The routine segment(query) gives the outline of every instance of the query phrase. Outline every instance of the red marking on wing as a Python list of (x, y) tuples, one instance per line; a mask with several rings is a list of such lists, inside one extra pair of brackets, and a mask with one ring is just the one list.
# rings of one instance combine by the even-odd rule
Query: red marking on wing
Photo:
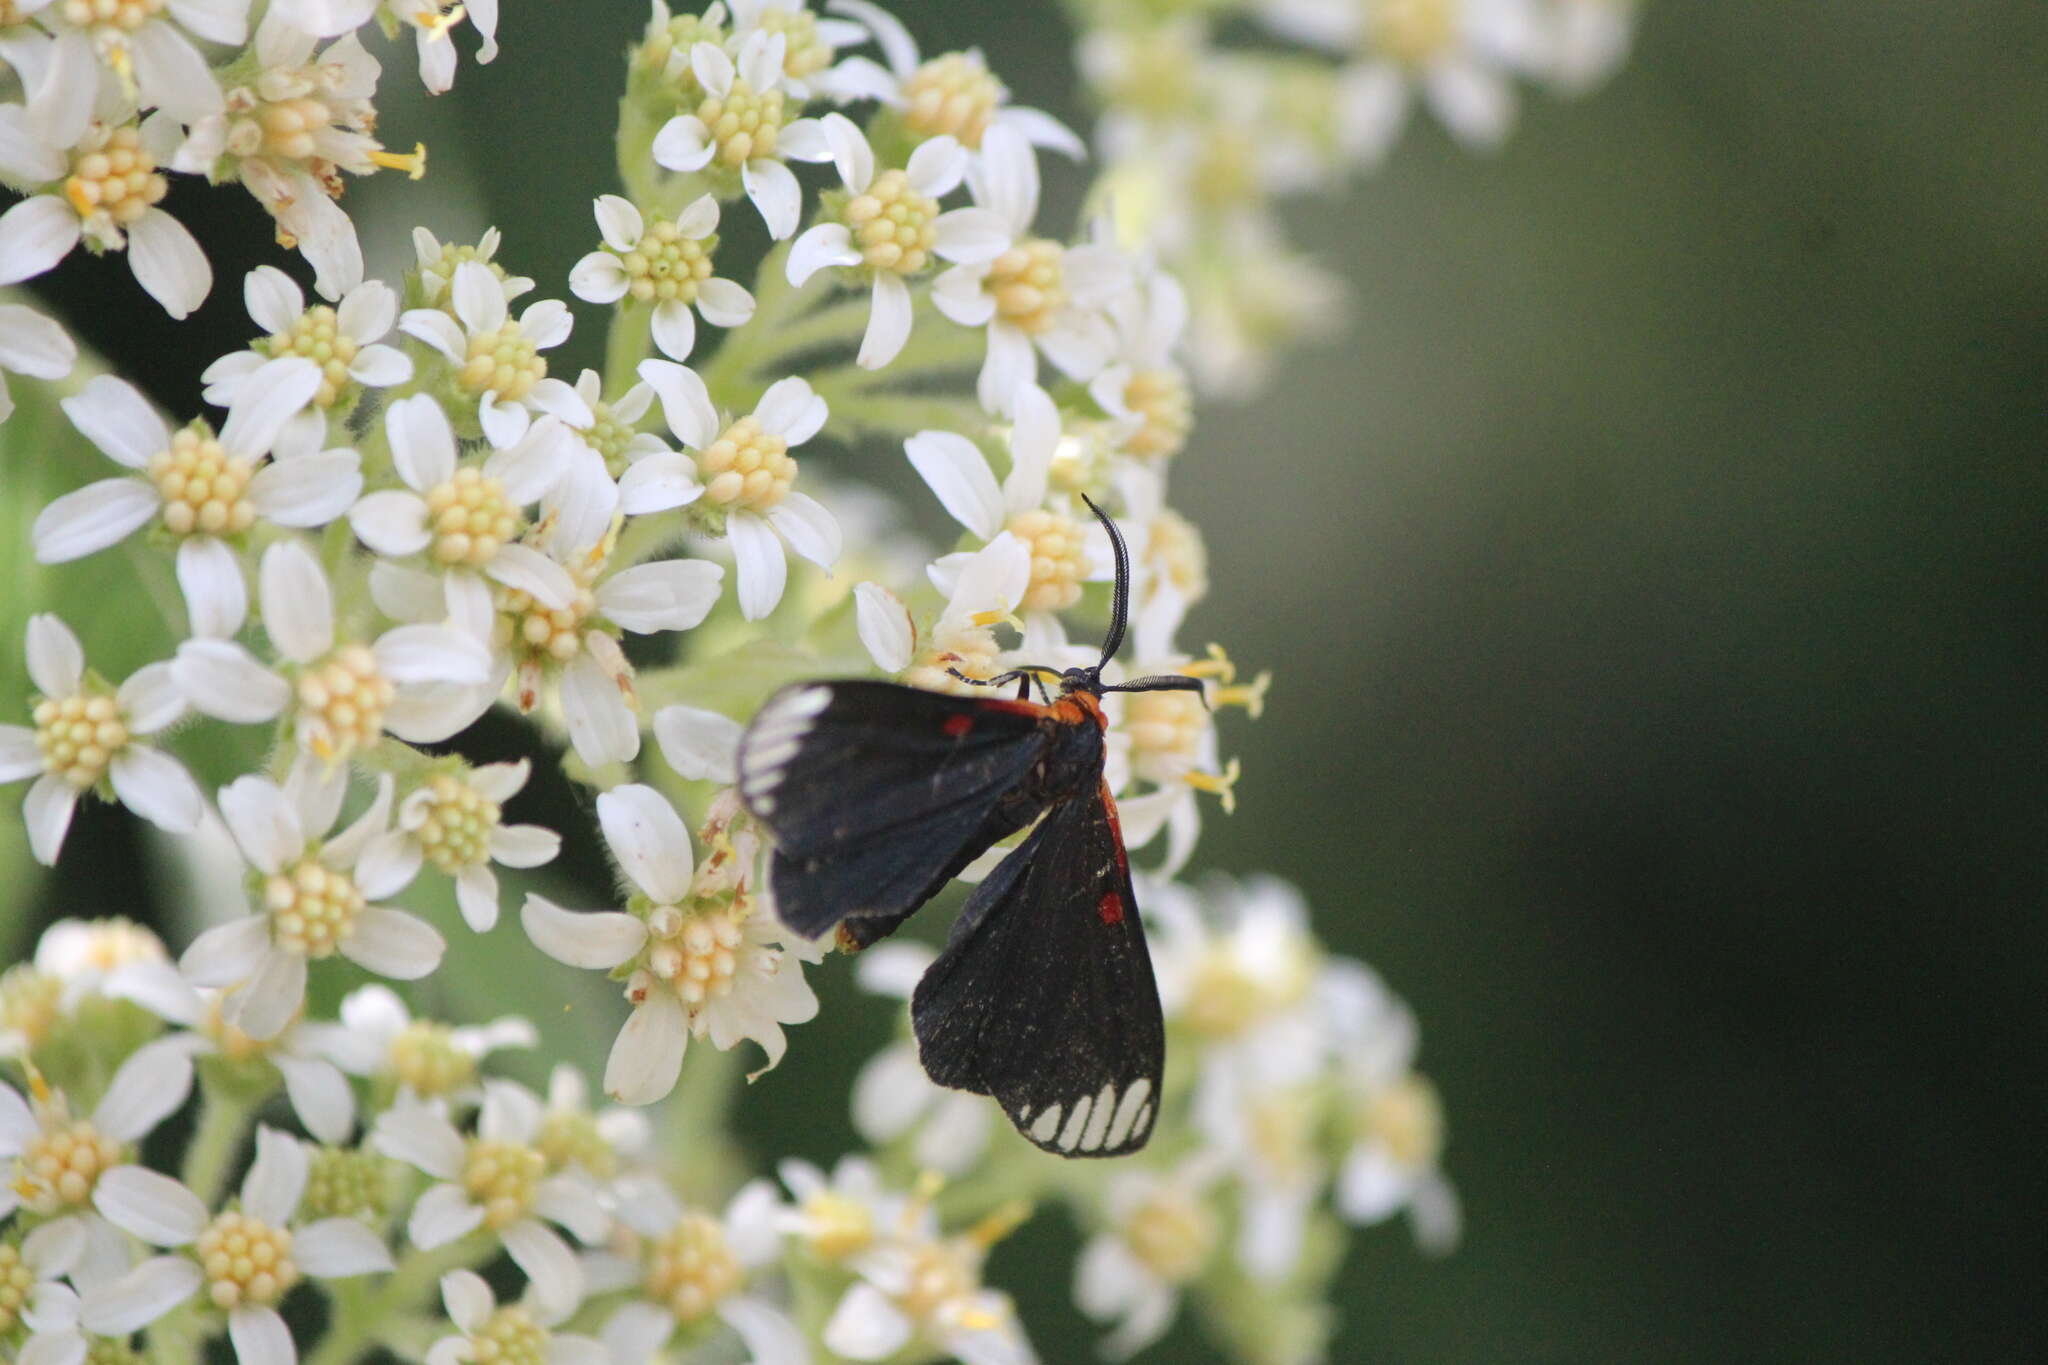
[(1113, 925), (1122, 921), (1124, 909), (1121, 897), (1115, 890), (1104, 893), (1099, 903), (1098, 912), (1104, 925)]
[(943, 730), (949, 737), (958, 738), (963, 737), (973, 729), (975, 722), (973, 715), (965, 712), (947, 716), (942, 725)]

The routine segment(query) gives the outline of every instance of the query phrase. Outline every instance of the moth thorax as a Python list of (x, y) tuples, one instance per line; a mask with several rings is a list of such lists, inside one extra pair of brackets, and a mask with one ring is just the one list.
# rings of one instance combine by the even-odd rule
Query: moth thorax
[(930, 59), (903, 81), (904, 124), (923, 139), (948, 134), (970, 149), (978, 149), (1007, 91), (988, 69), (979, 53), (953, 52)]
[(1354, 1116), (1355, 1130), (1360, 1138), (1381, 1144), (1399, 1168), (1413, 1172), (1435, 1167), (1444, 1143), (1445, 1125), (1441, 1100), (1432, 1082), (1413, 1072), (1368, 1097), (1358, 1108)]
[(664, 1305), (683, 1323), (694, 1322), (710, 1313), (718, 1303), (740, 1287), (744, 1273), (729, 1245), (720, 1222), (700, 1212), (687, 1212), (670, 1230), (650, 1244), (643, 1287), (650, 1298)]

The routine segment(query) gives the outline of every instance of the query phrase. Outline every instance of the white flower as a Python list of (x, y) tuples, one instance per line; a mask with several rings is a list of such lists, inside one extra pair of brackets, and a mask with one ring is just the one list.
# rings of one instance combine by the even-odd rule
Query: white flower
[(1192, 417), (1188, 378), (1174, 356), (1187, 327), (1189, 310), (1186, 293), (1173, 274), (1153, 266), (1140, 269), (1134, 288), (1117, 293), (1108, 302), (1105, 310), (1118, 340), (1112, 361), (1089, 384), (1090, 395), (1119, 425), (1121, 450), (1142, 459), (1163, 459), (1178, 453), (1187, 440)]
[[(190, 1248), (193, 1289), (203, 1291), (209, 1304), (223, 1314), (239, 1365), (294, 1365), (298, 1352), (277, 1304), (302, 1276), (334, 1280), (393, 1270), (391, 1253), (374, 1231), (354, 1217), (334, 1217), (301, 1224), (296, 1217), (309, 1174), (310, 1157), (304, 1143), (276, 1129), (260, 1124), (256, 1134), (256, 1157), (242, 1183), (239, 1205), (212, 1216), (199, 1196), (175, 1179), (137, 1166), (107, 1173), (94, 1193), (101, 1215), (149, 1244), (166, 1248)], [(95, 1302), (87, 1297), (84, 1321), (92, 1326)]]
[[(392, 628), (367, 645), (351, 641), (337, 645), (333, 592), (315, 556), (297, 539), (274, 543), (264, 554), (259, 575), (259, 598), (268, 639), (286, 663), (284, 673), (265, 666), (244, 646), (224, 637), (184, 641), (172, 666), (174, 679), (194, 709), (232, 723), (253, 724), (270, 720), (291, 708), (291, 726), (303, 749), (336, 762), (377, 742), (384, 730), (418, 743), (444, 739), (469, 722), (474, 709), (468, 694), (490, 678), (488, 650), (472, 635), (446, 625), (409, 624)], [(230, 636), (242, 624), (237, 616), (221, 634)]]
[(1363, 0), (1347, 5), (1332, 5), (1323, 0), (1265, 0), (1264, 19), (1287, 37), (1357, 55), (1339, 76), (1339, 137), (1354, 160), (1369, 165), (1381, 159), (1402, 130), (1412, 98), (1418, 93), (1453, 135), (1474, 148), (1497, 147), (1511, 127), (1516, 104), (1511, 75), (1538, 66), (1544, 40), (1534, 0)]
[(430, 93), (441, 94), (452, 86), (458, 55), (448, 33), (466, 18), (477, 31), (481, 39), (476, 58), (480, 65), (492, 62), (499, 51), (495, 35), (499, 12), (499, 0), (346, 0), (273, 0), (268, 18), (321, 38), (348, 34), (372, 21), (380, 7), (386, 11), (387, 32), (394, 32), (401, 26), (410, 26), (415, 33), (420, 79)]
[(438, 772), (399, 802), (396, 828), (379, 837), (364, 853), (364, 866), (393, 864), (392, 873), (410, 882), (424, 858), (455, 880), (458, 904), (466, 922), (477, 932), (487, 932), (497, 921), (499, 886), (491, 862), (524, 869), (547, 863), (560, 851), (561, 835), (535, 824), (506, 825), (501, 820), (501, 804), (522, 789), (530, 772), (529, 760), (485, 765), (460, 773)]
[(530, 277), (511, 275), (493, 260), (503, 238), (496, 226), (486, 229), (474, 246), (443, 243), (424, 227), (415, 226), (412, 235), (421, 301), (428, 307), (445, 308), (450, 301), (454, 274), (463, 263), (472, 262), (484, 265), (498, 282), (502, 295), (508, 303), (533, 290), (535, 283)]
[(985, 411), (1006, 416), (1019, 387), (1035, 382), (1039, 350), (1071, 379), (1089, 381), (1110, 362), (1116, 342), (1102, 308), (1131, 284), (1131, 262), (1104, 239), (1068, 247), (1031, 233), (1041, 191), (1035, 153), (1023, 137), (1009, 128), (992, 128), (967, 179), (976, 204), (998, 216), (1008, 229), (998, 252), (948, 269), (933, 282), (932, 302), (943, 315), (959, 325), (986, 329), (987, 349), (976, 390)]
[(605, 1237), (611, 1224), (588, 1181), (573, 1173), (546, 1174), (546, 1158), (536, 1145), (544, 1118), (538, 1098), (513, 1082), (486, 1081), (476, 1136), (465, 1140), (434, 1106), (402, 1098), (377, 1119), (370, 1144), (386, 1155), (412, 1164), (437, 1181), (416, 1200), (408, 1220), (408, 1237), (417, 1248), (430, 1251), (484, 1227), (498, 1240), (530, 1280), (535, 1301), (552, 1314), (567, 1316), (584, 1298), (584, 1275), (575, 1253), (547, 1223), (560, 1224), (587, 1244)]
[(828, 1177), (810, 1162), (788, 1158), (778, 1165), (779, 1174), (794, 1203), (777, 1211), (774, 1225), (783, 1236), (801, 1239), (809, 1253), (830, 1265), (867, 1250), (901, 1223), (910, 1201), (885, 1187), (873, 1162), (862, 1156), (843, 1156)]
[[(904, 682), (926, 689), (979, 695), (982, 690), (954, 677), (955, 672), (984, 680), (1002, 671), (1002, 652), (993, 632), (997, 624), (1015, 624), (1015, 615), (1032, 581), (1032, 551), (1016, 536), (1005, 530), (980, 549), (962, 556), (944, 556), (927, 574), (947, 599), (923, 650), (916, 649), (916, 633), (904, 604), (878, 585), (864, 584), (857, 589), (857, 629), (873, 660), (886, 672), (898, 673)], [(1035, 657), (1027, 662), (1043, 664), (1049, 660)]]
[(550, 1072), (545, 1115), (537, 1144), (547, 1157), (550, 1171), (574, 1168), (592, 1180), (603, 1182), (615, 1179), (624, 1163), (641, 1161), (647, 1154), (653, 1141), (653, 1128), (643, 1111), (612, 1106), (592, 1112), (588, 1083), (578, 1067), (558, 1063)]
[(716, 199), (707, 194), (694, 201), (674, 220), (657, 217), (650, 225), (633, 202), (616, 195), (601, 195), (593, 205), (605, 248), (585, 255), (571, 270), (570, 287), (580, 299), (608, 305), (630, 296), (636, 304), (653, 304), (652, 337), (662, 353), (678, 361), (688, 360), (697, 338), (692, 306), (711, 324), (725, 329), (743, 325), (754, 315), (754, 296), (734, 281), (710, 275), (720, 210)]
[(855, 1361), (882, 1361), (897, 1355), (913, 1343), (954, 1357), (964, 1365), (1035, 1365), (1036, 1358), (1008, 1295), (984, 1287), (980, 1274), (992, 1236), (986, 1233), (941, 1238), (921, 1230), (886, 1241), (850, 1260), (860, 1277), (843, 1295), (823, 1330), (822, 1341), (829, 1350)]
[(27, 1365), (48, 1365), (86, 1358), (87, 1344), (77, 1325), (78, 1296), (71, 1286), (62, 1282), (86, 1251), (86, 1232), (78, 1220), (64, 1220), (39, 1227), (17, 1240), (0, 1240), (0, 1336), (13, 1336), (17, 1327), (27, 1327), (26, 1340), (16, 1340), (17, 1360)]
[(460, 465), (455, 434), (439, 404), (428, 394), (416, 394), (391, 404), (385, 423), (394, 466), (407, 489), (373, 491), (350, 509), (350, 523), (361, 540), (380, 555), (397, 559), (422, 554), (454, 579), (480, 575), (526, 593), (550, 608), (566, 608), (576, 588), (568, 572), (553, 559), (519, 539), (527, 524), (526, 509), (537, 503), (568, 469), (573, 439), (559, 420), (545, 416), (477, 465)]
[(1433, 1085), (1413, 1069), (1419, 1033), (1409, 1009), (1363, 965), (1341, 960), (1331, 964), (1321, 988), (1333, 1059), (1338, 1066), (1351, 1140), (1337, 1175), (1333, 1202), (1346, 1221), (1369, 1226), (1406, 1209), (1420, 1247), (1441, 1255), (1455, 1248), (1461, 1218), (1456, 1194), (1439, 1167), (1445, 1137), (1442, 1104)]
[(381, 779), (374, 802), (352, 825), (332, 838), (325, 837), (339, 815), (347, 784), (347, 769), (302, 754), (282, 788), (263, 776), (244, 776), (220, 790), (219, 808), (240, 850), (260, 879), (261, 908), (202, 933), (181, 956), (180, 969), (194, 985), (233, 989), (222, 1004), (222, 1020), (259, 1040), (273, 1038), (286, 1027), (303, 1002), (309, 962), (339, 953), (376, 974), (404, 981), (426, 976), (438, 965), (446, 945), (436, 930), (411, 914), (373, 903), (402, 890), (403, 882), (367, 880), (355, 868), (364, 846), (386, 827), (391, 805), (390, 777)]
[[(918, 1167), (950, 1176), (962, 1175), (980, 1162), (991, 1135), (991, 1108), (979, 1094), (937, 1086), (926, 1075), (913, 1042), (901, 1039), (886, 1046), (863, 1066), (855, 1079), (851, 1099), (853, 1123), (864, 1141), (877, 1147), (916, 1132), (911, 1150)], [(878, 944), (860, 953), (855, 974), (862, 988), (907, 1002), (935, 954), (926, 945), (905, 942)]]
[(1083, 1311), (1097, 1320), (1117, 1319), (1117, 1326), (1099, 1348), (1107, 1358), (1120, 1361), (1146, 1348), (1164, 1334), (1177, 1315), (1181, 1290), (1203, 1271), (1219, 1240), (1218, 1214), (1209, 1203), (1209, 1189), (1220, 1173), (1217, 1163), (1206, 1154), (1197, 1154), (1170, 1172), (1123, 1170), (1113, 1174), (1103, 1198), (1104, 1228), (1083, 1247), (1074, 1267), (1074, 1298)]
[(1627, 57), (1632, 42), (1637, 13), (1637, 0), (1551, 0), (1547, 13), (1548, 27), (1544, 71), (1553, 83), (1569, 94), (1583, 94), (1591, 91), (1613, 74)]
[(80, 797), (88, 791), (107, 792), (137, 814), (176, 834), (194, 830), (205, 805), (196, 783), (181, 763), (143, 740), (170, 727), (186, 710), (167, 663), (141, 668), (114, 691), (86, 671), (83, 651), (73, 632), (55, 615), (39, 614), (31, 617), (26, 634), (26, 667), (39, 696), (33, 709), (34, 728), (0, 724), (0, 784), (37, 775), (25, 796), (22, 816), (35, 858), (54, 866)]
[(832, 112), (819, 120), (848, 196), (835, 220), (816, 223), (795, 240), (786, 264), (787, 279), (800, 288), (820, 269), (838, 266), (870, 279), (871, 310), (857, 361), (862, 368), (878, 369), (893, 360), (909, 337), (912, 324), (912, 299), (908, 279), (925, 271), (935, 257), (954, 263), (989, 261), (1010, 246), (1007, 224), (986, 208), (962, 208), (941, 213), (938, 201), (957, 186), (969, 163), (965, 150), (951, 137), (934, 138), (916, 147), (904, 170), (876, 170), (874, 154), (861, 130), (843, 115)]
[(683, 778), (730, 785), (736, 782), (736, 753), (742, 730), (740, 723), (718, 712), (677, 704), (657, 710), (653, 722), (658, 745), (671, 767)]
[(0, 172), (22, 186), (43, 188), (0, 214), (0, 285), (17, 283), (52, 270), (84, 239), (100, 250), (125, 250), (137, 282), (175, 318), (185, 318), (204, 301), (213, 283), (210, 263), (187, 228), (156, 206), (169, 190), (135, 123), (86, 125), (67, 150), (46, 145), (26, 126), (23, 106), (0, 106)]
[(0, 1220), (22, 1209), (52, 1220), (47, 1226), (78, 1225), (101, 1180), (116, 1169), (129, 1169), (137, 1146), (153, 1129), (187, 1100), (193, 1080), (192, 1061), (180, 1040), (164, 1039), (135, 1050), (118, 1068), (89, 1116), (74, 1119), (67, 1096), (50, 1088), (37, 1070), (28, 1070), (29, 1100), (0, 1082), (0, 1162), (8, 1177), (0, 1183)]
[(620, 1183), (620, 1219), (641, 1235), (639, 1294), (616, 1308), (602, 1330), (611, 1361), (622, 1365), (658, 1359), (677, 1329), (698, 1328), (714, 1315), (738, 1334), (753, 1365), (807, 1365), (811, 1358), (805, 1335), (787, 1313), (764, 1298), (744, 1293), (746, 1273), (776, 1261), (780, 1247), (776, 1218), (778, 1203), (773, 1187), (764, 1180), (751, 1181), (736, 1193), (721, 1217), (683, 1207), (662, 1183), (643, 1177)]
[(168, 962), (168, 956), (161, 939), (152, 931), (120, 916), (88, 920), (64, 919), (50, 925), (39, 938), (34, 958), (35, 968), (61, 980), (69, 991), (103, 992), (112, 978), (137, 965)]
[(383, 341), (397, 318), (397, 295), (382, 281), (362, 281), (346, 291), (337, 307), (320, 304), (308, 309), (298, 284), (275, 266), (259, 266), (245, 277), (244, 298), (249, 316), (267, 335), (246, 349), (230, 353), (210, 364), (202, 375), (207, 403), (228, 408), (270, 361), (299, 356), (319, 366), (319, 381), (307, 407), (295, 416), (278, 444), (291, 452), (315, 449), (324, 443), (328, 411), (339, 406), (345, 413), (363, 388), (384, 388), (408, 382), (414, 373), (411, 358)]
[(690, 1036), (708, 1036), (713, 1046), (726, 1051), (745, 1038), (759, 1042), (773, 1067), (786, 1049), (782, 1025), (807, 1021), (818, 1009), (789, 935), (751, 885), (755, 849), (751, 834), (728, 837), (732, 801), (715, 808), (703, 869), (693, 866), (690, 835), (671, 805), (650, 787), (629, 783), (598, 796), (598, 816), (612, 854), (636, 892), (626, 911), (575, 913), (530, 893), (521, 914), (526, 931), (541, 950), (570, 965), (609, 971), (627, 967), (625, 994), (635, 1007), (610, 1053), (604, 1083), (607, 1094), (626, 1103), (649, 1104), (673, 1089)]
[(53, 320), (20, 304), (0, 303), (0, 422), (5, 422), (15, 409), (5, 378), (8, 371), (47, 381), (59, 380), (68, 376), (76, 359), (76, 345), (62, 326)]
[(885, 68), (864, 57), (852, 57), (835, 68), (827, 92), (842, 102), (871, 97), (900, 112), (909, 131), (920, 139), (950, 134), (970, 150), (982, 150), (986, 133), (997, 127), (1013, 130), (1030, 143), (1053, 149), (1080, 161), (1085, 155), (1085, 146), (1074, 132), (1043, 111), (1009, 103), (1009, 92), (989, 70), (979, 49), (950, 53), (922, 62), (917, 44), (903, 24), (880, 6), (866, 0), (830, 0), (827, 10), (859, 20), (873, 34), (889, 65)]
[(593, 417), (575, 389), (564, 381), (548, 377), (546, 364), (539, 354), (568, 340), (574, 320), (561, 300), (543, 299), (527, 307), (515, 321), (509, 316), (506, 285), (494, 269), (480, 260), (463, 260), (453, 270), (447, 312), (439, 307), (409, 309), (400, 316), (399, 329), (431, 345), (452, 365), (458, 386), (477, 397), (479, 425), (494, 447), (511, 446), (526, 434), (533, 412), (547, 412), (573, 425), (588, 425)]
[[(160, 107), (180, 122), (190, 123), (220, 109), (223, 96), (209, 69), (207, 58), (192, 39), (239, 48), (246, 41), (249, 0), (179, 0), (171, 5), (89, 5), (66, 3), (49, 8), (41, 17), (58, 35), (50, 78), (97, 88), (101, 63), (115, 72), (130, 73), (142, 107)], [(76, 100), (90, 110), (90, 96), (75, 96)], [(77, 126), (62, 126), (64, 132), (75, 135)]]
[(118, 971), (109, 983), (109, 993), (134, 1002), (167, 1021), (190, 1031), (178, 1037), (192, 1055), (226, 1056), (232, 1063), (267, 1063), (281, 1075), (291, 1106), (309, 1133), (326, 1143), (344, 1143), (352, 1133), (355, 1116), (355, 1097), (344, 1076), (326, 1054), (326, 1034), (333, 1027), (294, 1019), (269, 1040), (257, 1040), (226, 1023), (224, 1016), (225, 991), (195, 988), (169, 962), (146, 962)]
[(815, 120), (785, 118), (788, 106), (801, 100), (783, 87), (785, 36), (756, 29), (740, 43), (737, 62), (715, 43), (697, 42), (690, 52), (690, 65), (704, 97), (694, 109), (671, 118), (655, 137), (651, 151), (657, 163), (672, 171), (697, 172), (715, 166), (729, 173), (735, 169), (773, 238), (780, 240), (795, 232), (801, 213), (801, 188), (784, 160), (824, 161), (830, 154)]
[(781, 600), (786, 581), (785, 547), (828, 571), (841, 554), (842, 534), (836, 519), (821, 503), (792, 489), (799, 470), (790, 450), (814, 437), (827, 420), (828, 407), (803, 378), (792, 376), (769, 385), (750, 416), (722, 425), (701, 379), (684, 365), (648, 359), (639, 365), (639, 374), (658, 393), (670, 431), (696, 455), (662, 451), (637, 461), (620, 480), (621, 507), (633, 516), (697, 502), (725, 513), (724, 529), (734, 555), (742, 615), (750, 621), (766, 617)]
[(536, 1365), (609, 1365), (603, 1344), (590, 1336), (552, 1331), (575, 1307), (551, 1302), (531, 1289), (519, 1304), (500, 1307), (487, 1283), (473, 1271), (457, 1270), (440, 1279), (444, 1308), (457, 1334), (439, 1338), (427, 1349), (426, 1365), (478, 1365), (510, 1358)]
[(781, 35), (785, 42), (783, 85), (800, 102), (830, 92), (836, 73), (831, 68), (839, 49), (869, 41), (869, 30), (855, 22), (821, 17), (810, 11), (805, 0), (732, 0), (732, 33), (727, 45), (730, 50), (739, 50), (754, 31), (761, 30)]
[(508, 1048), (532, 1048), (539, 1040), (532, 1024), (521, 1016), (509, 1015), (479, 1026), (455, 1027), (414, 1017), (396, 993), (378, 983), (356, 988), (342, 1000), (338, 1024), (300, 1025), (313, 1033), (316, 1047), (349, 1074), (394, 1081), (404, 1097), (435, 1101), (475, 1099), (478, 1063), (493, 1051)]
[(354, 450), (304, 451), (266, 462), (292, 418), (315, 394), (322, 379), (317, 365), (298, 356), (263, 362), (241, 386), (217, 437), (202, 420), (173, 433), (138, 390), (111, 375), (99, 375), (61, 405), (76, 427), (114, 462), (137, 472), (134, 476), (102, 480), (53, 500), (37, 517), (33, 532), (38, 558), (45, 563), (64, 563), (114, 545), (154, 519), (178, 542), (177, 570), (195, 635), (232, 634), (246, 608), (246, 590), (238, 557), (227, 542), (252, 530), (260, 520), (280, 527), (313, 528), (339, 517), (360, 488), (359, 458)]

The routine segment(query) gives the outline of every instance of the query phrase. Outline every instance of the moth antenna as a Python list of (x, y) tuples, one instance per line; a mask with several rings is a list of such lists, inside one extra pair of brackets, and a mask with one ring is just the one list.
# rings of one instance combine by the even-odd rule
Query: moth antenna
[(1085, 494), (1081, 494), (1082, 500), (1104, 526), (1113, 550), (1115, 573), (1111, 623), (1103, 648), (1101, 658), (1096, 668), (1098, 672), (1112, 660), (1120, 648), (1125, 632), (1128, 617), (1131, 569), (1127, 547), (1114, 521)]
[(1203, 679), (1181, 674), (1166, 674), (1149, 676), (1113, 685), (1104, 686), (1102, 691), (1109, 692), (1193, 691), (1200, 697), (1206, 709), (1212, 709), (1209, 704)]

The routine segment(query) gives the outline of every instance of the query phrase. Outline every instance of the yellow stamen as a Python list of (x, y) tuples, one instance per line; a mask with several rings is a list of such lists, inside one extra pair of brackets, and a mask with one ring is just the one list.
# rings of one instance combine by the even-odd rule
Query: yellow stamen
[(1215, 677), (1227, 684), (1235, 681), (1236, 668), (1221, 645), (1213, 642), (1207, 646), (1208, 658), (1204, 661), (1189, 664), (1180, 670), (1186, 676), (1201, 678)]
[(52, 1102), (53, 1092), (46, 1079), (40, 1071), (32, 1062), (23, 1062), (32, 1097), (38, 1106), (47, 1106)]
[(1272, 680), (1271, 671), (1262, 671), (1248, 684), (1215, 688), (1210, 694), (1214, 706), (1238, 705), (1243, 707), (1250, 718), (1257, 719), (1262, 716), (1266, 695)]
[(1225, 814), (1234, 814), (1235, 806), (1234, 786), (1240, 776), (1240, 762), (1234, 757), (1229, 760), (1222, 775), (1192, 770), (1183, 775), (1183, 780), (1195, 790), (1218, 796)]
[(386, 169), (405, 171), (409, 179), (416, 181), (423, 179), (426, 173), (427, 161), (427, 150), (423, 143), (416, 143), (413, 152), (409, 154), (399, 154), (380, 149), (370, 154), (370, 159), (376, 164)]
[(434, 7), (414, 11), (411, 22), (433, 39), (444, 39), (450, 30), (466, 16), (466, 6), (457, 4), (444, 13), (439, 13)]
[(1028, 1201), (1017, 1199), (1002, 1204), (983, 1218), (966, 1233), (967, 1239), (986, 1250), (1007, 1237), (1032, 1216), (1033, 1207)]

